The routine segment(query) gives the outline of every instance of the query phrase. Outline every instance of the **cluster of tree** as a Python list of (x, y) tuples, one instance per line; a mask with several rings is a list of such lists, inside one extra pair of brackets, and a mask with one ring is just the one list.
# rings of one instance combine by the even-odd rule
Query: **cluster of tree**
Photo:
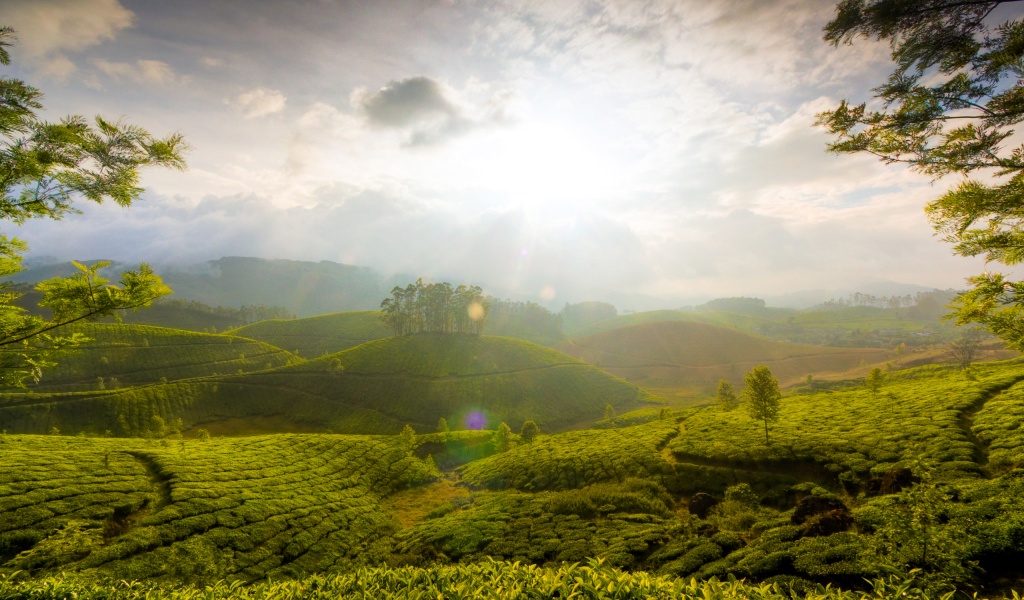
[(749, 314), (758, 314), (763, 313), (766, 307), (766, 303), (763, 299), (748, 297), (731, 297), (712, 300), (695, 308), (700, 311), (711, 310)]
[(546, 308), (533, 302), (523, 302), (504, 300), (488, 297), (486, 305), (489, 330), (498, 331), (509, 328), (527, 328), (535, 332), (555, 338), (562, 337), (562, 317), (553, 313)]
[(615, 306), (607, 303), (594, 301), (588, 301), (575, 304), (566, 303), (560, 313), (563, 329), (566, 334), (573, 334), (594, 323), (615, 317), (619, 314)]
[(946, 304), (956, 296), (956, 292), (952, 290), (934, 290), (927, 292), (918, 292), (914, 294), (883, 296), (878, 296), (857, 292), (851, 294), (843, 298), (830, 299), (812, 308), (812, 310), (836, 310), (844, 308), (865, 306), (880, 308), (904, 308), (941, 306)]
[(488, 308), (480, 287), (461, 285), (454, 288), (447, 282), (424, 284), (421, 278), (414, 284), (409, 284), (404, 288), (396, 286), (392, 291), (392, 296), (381, 301), (381, 321), (395, 332), (396, 336), (422, 332), (439, 333), (473, 333), (478, 334), (482, 332)]
[(904, 295), (880, 296), (856, 292), (842, 298), (830, 299), (813, 308), (817, 310), (836, 310), (851, 307), (900, 308), (915, 307), (922, 293), (914, 295), (908, 294)]
[(262, 304), (254, 305), (244, 305), (238, 308), (219, 306), (214, 307), (195, 300), (173, 299), (162, 299), (152, 304), (168, 308), (195, 311), (227, 318), (236, 321), (243, 325), (270, 319), (293, 319), (295, 315), (282, 306), (267, 306)]
[[(867, 153), (889, 164), (903, 164), (936, 180), (953, 174), (958, 182), (925, 207), (935, 232), (952, 245), (954, 254), (985, 257), (987, 262), (1012, 266), (1024, 262), (1024, 144), (1013, 137), (1015, 127), (1024, 121), (1024, 68), (1024, 21), (1007, 12), (1002, 23), (992, 17), (1004, 0), (949, 1), (945, 0), (840, 0), (834, 17), (824, 28), (824, 40), (836, 46), (862, 38), (888, 42), (895, 69), (884, 83), (871, 89), (876, 101), (856, 104), (843, 100), (835, 109), (819, 113), (817, 122), (835, 137), (828, 150), (837, 153)], [(968, 279), (974, 288), (960, 294), (952, 306), (957, 324), (979, 323), (1019, 350), (1024, 349), (1024, 282), (1011, 275), (989, 271)]]

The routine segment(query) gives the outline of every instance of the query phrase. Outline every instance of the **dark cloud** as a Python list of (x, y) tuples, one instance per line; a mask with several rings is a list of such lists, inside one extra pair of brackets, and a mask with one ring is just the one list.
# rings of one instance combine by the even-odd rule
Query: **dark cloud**
[(363, 112), (373, 124), (391, 127), (404, 127), (440, 117), (454, 117), (459, 113), (446, 96), (443, 88), (439, 83), (429, 78), (420, 76), (391, 82), (376, 92), (357, 96), (354, 101), (355, 107)]
[(475, 130), (492, 126), (507, 121), (504, 98), (508, 95), (500, 90), (493, 92), (477, 106), (458, 98), (458, 93), (448, 86), (428, 77), (419, 76), (393, 81), (373, 93), (361, 89), (352, 94), (352, 106), (374, 126), (405, 130), (409, 134), (405, 144), (409, 146), (427, 146), (442, 143), (465, 135)]

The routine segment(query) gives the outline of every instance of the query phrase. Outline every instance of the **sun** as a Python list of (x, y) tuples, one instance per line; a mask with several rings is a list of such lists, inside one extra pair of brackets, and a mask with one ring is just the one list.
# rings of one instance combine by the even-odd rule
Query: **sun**
[(572, 130), (568, 127), (548, 124), (521, 124), (508, 130), (495, 132), (474, 144), (469, 153), (474, 164), (473, 177), (480, 186), (495, 189), (524, 205), (548, 204), (563, 202), (589, 201), (612, 192), (618, 173), (614, 162), (600, 151), (600, 145), (594, 142), (593, 136)]

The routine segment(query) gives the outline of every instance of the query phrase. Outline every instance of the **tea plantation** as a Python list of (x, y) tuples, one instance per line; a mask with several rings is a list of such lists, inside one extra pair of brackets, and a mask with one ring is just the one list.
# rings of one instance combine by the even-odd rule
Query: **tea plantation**
[(380, 320), (378, 311), (350, 311), (297, 319), (273, 319), (261, 321), (232, 330), (231, 334), (261, 341), (283, 349), (290, 350), (305, 358), (314, 358), (348, 349), (365, 342), (390, 336), (391, 332)]
[[(121, 389), (60, 393), (12, 393), (0, 395), (0, 428), (9, 432), (46, 433), (55, 429), (68, 433), (140, 435), (151, 429), (154, 417), (168, 423), (180, 421), (183, 430), (213, 425), (224, 420), (278, 419), (279, 430), (360, 433), (396, 433), (409, 423), (418, 431), (432, 431), (442, 416), (459, 429), (471, 413), (484, 425), (505, 421), (516, 428), (531, 418), (550, 432), (598, 420), (609, 403), (620, 411), (659, 401), (634, 385), (546, 347), (519, 340), (488, 336), (422, 334), (374, 341), (314, 360), (297, 362), (292, 355), (278, 350), (280, 357), (296, 364), (257, 372), (193, 378)], [(227, 347), (238, 337), (205, 335), (227, 341), (220, 345)], [(207, 370), (228, 367), (214, 363)]]
[[(821, 598), (938, 597), (956, 588), (998, 598), (1024, 586), (1019, 566), (1024, 560), (1024, 360), (981, 364), (964, 371), (938, 365), (889, 372), (875, 391), (856, 380), (786, 397), (766, 445), (763, 424), (741, 411), (708, 406), (678, 411), (655, 406), (598, 422), (600, 427), (557, 432), (554, 424), (599, 417), (605, 404), (639, 398), (637, 389), (550, 349), (507, 338), (422, 335), (375, 341), (321, 358), (239, 376), (202, 377), (115, 391), (6, 395), (0, 410), (6, 430), (0, 445), (0, 598), (108, 597), (413, 597), (578, 597), (582, 598), (705, 597)], [(267, 415), (280, 410), (283, 397), (290, 417), (333, 422), (391, 435), (285, 434), (243, 437), (194, 436), (196, 429), (225, 415)], [(460, 431), (466, 406), (516, 430), (527, 417), (541, 423), (541, 434), (530, 441), (514, 434), (502, 443), (492, 431)], [(113, 435), (138, 437), (98, 437), (96, 415), (114, 419)], [(52, 423), (65, 424), (50, 435), (24, 434)], [(422, 434), (394, 435), (408, 422)], [(433, 432), (441, 415), (454, 431)], [(169, 424), (183, 418), (181, 436)]]
[(79, 333), (92, 340), (73, 353), (60, 359), (56, 367), (45, 370), (39, 383), (29, 387), (34, 391), (101, 390), (139, 384), (173, 381), (222, 373), (249, 372), (283, 366), (297, 360), (296, 356), (277, 347), (242, 337), (201, 333), (153, 326), (121, 324), (96, 324), (88, 323), (69, 327), (69, 333)]

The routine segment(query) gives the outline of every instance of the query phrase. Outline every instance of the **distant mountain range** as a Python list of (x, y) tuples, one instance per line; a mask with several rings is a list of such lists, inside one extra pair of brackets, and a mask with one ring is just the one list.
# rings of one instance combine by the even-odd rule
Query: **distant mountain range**
[[(372, 268), (325, 261), (316, 262), (248, 257), (223, 257), (219, 259), (191, 265), (171, 265), (156, 268), (166, 283), (174, 290), (176, 298), (198, 301), (213, 306), (237, 307), (251, 305), (281, 306), (301, 317), (351, 310), (375, 310), (395, 285), (403, 286), (415, 280), (416, 275), (406, 274), (386, 276)], [(771, 296), (761, 296), (771, 307), (806, 308), (830, 299), (843, 298), (855, 292), (884, 296), (912, 294), (935, 289), (917, 285), (880, 281), (847, 290), (806, 290)], [(52, 257), (36, 257), (25, 260), (26, 269), (10, 278), (12, 283), (33, 283), (56, 276), (67, 276), (76, 272), (72, 264)], [(649, 310), (679, 306), (679, 301), (637, 295), (611, 294), (607, 297), (590, 299), (612, 302), (621, 310)], [(511, 291), (485, 288), (485, 292), (501, 297), (535, 301), (556, 311), (561, 307), (539, 298), (524, 297)], [(133, 268), (134, 264), (113, 261), (105, 271), (107, 278), (116, 279), (120, 272)], [(83, 263), (94, 264), (95, 259)], [(452, 283), (465, 283), (451, 279)]]
[[(175, 293), (174, 297), (197, 301), (213, 306), (237, 307), (247, 305), (281, 306), (301, 317), (342, 311), (376, 309), (393, 286), (411, 281), (409, 276), (385, 277), (373, 269), (326, 261), (314, 262), (246, 257), (225, 257), (196, 265), (158, 268), (158, 272)], [(57, 276), (68, 276), (77, 272), (71, 262), (47, 262), (38, 259), (26, 263), (26, 270), (10, 278), (13, 283), (33, 283)], [(104, 272), (109, 279), (116, 279), (120, 273), (136, 265), (113, 261)], [(83, 261), (90, 266), (98, 260)]]

